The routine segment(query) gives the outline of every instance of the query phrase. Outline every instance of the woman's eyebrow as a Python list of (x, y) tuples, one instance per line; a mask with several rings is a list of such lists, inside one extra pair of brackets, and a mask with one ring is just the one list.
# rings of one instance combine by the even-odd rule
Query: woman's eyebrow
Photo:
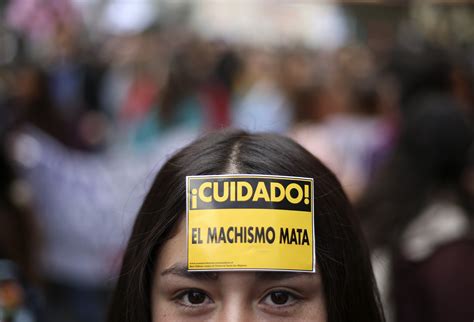
[[(161, 276), (174, 275), (190, 279), (199, 280), (217, 280), (220, 272), (210, 272), (188, 271), (187, 265), (183, 264), (175, 264), (160, 273)], [(283, 280), (312, 275), (311, 273), (285, 272), (254, 271), (253, 273), (256, 273), (257, 278), (267, 281), (274, 281)]]
[(182, 264), (175, 264), (161, 272), (160, 276), (173, 275), (184, 277), (189, 279), (200, 280), (217, 280), (219, 276), (217, 272), (196, 272), (188, 271), (187, 266), (188, 265)]

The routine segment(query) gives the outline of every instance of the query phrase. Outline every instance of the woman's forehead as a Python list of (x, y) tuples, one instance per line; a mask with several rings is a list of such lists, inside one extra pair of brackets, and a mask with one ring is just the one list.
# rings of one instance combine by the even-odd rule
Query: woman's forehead
[(275, 271), (260, 271), (232, 272), (206, 271), (208, 272), (189, 271), (187, 265), (186, 242), (186, 221), (182, 217), (177, 224), (175, 234), (164, 245), (158, 255), (155, 276), (164, 277), (181, 277), (196, 280), (217, 280), (222, 276), (238, 276), (247, 278), (251, 277), (259, 280), (268, 281), (286, 280), (299, 278), (310, 279), (320, 279), (320, 274), (318, 273), (279, 272)]

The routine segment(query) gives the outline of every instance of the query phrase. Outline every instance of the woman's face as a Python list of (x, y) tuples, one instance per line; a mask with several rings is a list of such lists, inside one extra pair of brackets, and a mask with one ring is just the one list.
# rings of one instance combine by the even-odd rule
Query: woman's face
[(185, 223), (183, 219), (177, 229), (177, 234), (166, 243), (158, 256), (152, 291), (152, 318), (154, 322), (163, 321), (302, 321), (326, 322), (327, 318), (321, 276), (317, 273), (253, 272), (188, 272), (186, 264), (186, 234)]

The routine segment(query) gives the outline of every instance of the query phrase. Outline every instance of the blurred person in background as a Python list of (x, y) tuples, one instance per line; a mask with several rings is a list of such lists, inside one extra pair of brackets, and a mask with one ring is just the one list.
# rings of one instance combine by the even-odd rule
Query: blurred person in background
[(358, 203), (358, 208), (370, 245), (375, 251), (374, 255), (379, 282), (395, 321), (430, 321), (441, 322), (470, 320), (474, 315), (472, 300), (474, 296), (474, 279), (472, 273), (474, 269), (474, 196), (470, 182), (472, 178), (474, 142), (473, 125), (460, 105), (449, 95), (438, 93), (425, 93), (412, 100), (406, 107), (410, 111), (402, 125), (399, 140), (391, 156), (377, 174)]
[[(255, 132), (264, 131), (269, 131), (277, 133), (287, 133), (293, 119), (292, 112), (292, 108), (280, 83), (279, 62), (278, 55), (272, 51), (261, 48), (247, 48), (242, 50), (243, 54), (243, 68), (238, 78), (233, 99), (232, 114), (232, 126), (243, 129)], [(281, 75), (282, 78), (289, 75)]]
[(53, 103), (51, 96), (51, 91), (47, 72), (42, 68), (33, 64), (23, 64), (14, 70), (14, 80), (9, 85), (9, 95), (3, 107), (10, 116), (10, 122), (4, 130), (12, 131), (26, 124), (33, 126), (54, 137), (63, 144), (74, 147), (80, 147), (81, 145), (74, 129), (75, 127), (64, 119)]
[(230, 90), (217, 73), (218, 64), (222, 54), (219, 53), (215, 44), (201, 39), (191, 32), (178, 47), (177, 46), (169, 53), (167, 71), (164, 81), (144, 118), (137, 125), (136, 130), (132, 134), (135, 140), (153, 142), (178, 129), (197, 132), (228, 125), (228, 115)]
[(227, 127), (231, 124), (232, 118), (231, 109), (234, 102), (233, 100), (239, 78), (244, 67), (242, 60), (236, 49), (222, 44), (222, 48), (217, 48), (218, 52), (212, 72), (203, 90), (203, 97), (206, 107), (207, 129), (219, 129)]
[[(356, 200), (371, 177), (373, 171), (390, 147), (394, 129), (390, 114), (394, 103), (387, 90), (388, 85), (384, 75), (378, 75), (373, 57), (366, 48), (359, 46), (354, 46), (340, 49), (334, 59), (324, 55), (320, 56), (320, 65), (313, 66), (311, 79), (301, 86), (294, 89), (290, 94), (293, 100), (296, 113), (296, 121), (290, 132), (290, 136), (327, 163), (330, 168), (336, 173), (352, 200)], [(309, 64), (305, 70), (312, 70)]]
[(399, 94), (398, 103), (400, 117), (400, 121), (403, 122), (403, 118), (416, 108), (411, 102), (415, 98), (426, 93), (438, 92), (450, 95), (456, 102), (460, 108), (464, 110), (468, 117), (474, 119), (474, 62), (470, 57), (469, 49), (460, 50), (462, 48), (447, 49), (435, 44), (427, 39), (419, 39), (410, 46), (402, 43), (397, 44), (390, 54), (385, 69), (393, 78)]
[(109, 144), (115, 144), (122, 145), (123, 141), (142, 149), (160, 133), (155, 123), (156, 119), (157, 102), (160, 98), (167, 71), (168, 57), (172, 49), (167, 47), (163, 34), (158, 26), (152, 26), (139, 34), (125, 35), (116, 35), (106, 38), (104, 45), (100, 48), (101, 60), (107, 61), (107, 67), (104, 73), (99, 91), (100, 103), (111, 122), (111, 130), (108, 136)]
[[(43, 240), (38, 255), (40, 262), (38, 269), (43, 281), (46, 295), (45, 315), (48, 321), (103, 321), (109, 293), (121, 254), (123, 245), (128, 235), (128, 226), (147, 186), (147, 176), (153, 172), (153, 162), (158, 162), (168, 153), (164, 145), (158, 150), (146, 155), (133, 154), (124, 148), (123, 154), (111, 153), (88, 153), (66, 147), (53, 138), (35, 128), (31, 127), (16, 133), (12, 142), (13, 154), (23, 179), (32, 187), (36, 218)], [(178, 139), (177, 135), (167, 149), (173, 150)], [(142, 180), (142, 184), (137, 185), (137, 180)]]
[[(76, 156), (72, 153), (67, 158), (68, 152), (75, 151), (79, 154), (91, 149), (88, 141), (81, 135), (79, 128), (80, 119), (78, 114), (68, 117), (64, 111), (59, 111), (51, 96), (51, 84), (49, 76), (44, 69), (32, 64), (24, 64), (16, 69), (15, 80), (10, 86), (9, 97), (3, 106), (9, 115), (10, 123), (3, 129), (5, 138), (2, 149), (7, 149), (13, 160), (21, 180), (30, 190), (31, 206), (34, 210), (34, 217), (42, 242), (41, 244), (33, 243), (37, 248), (34, 253), (39, 262), (35, 264), (35, 272), (40, 278), (42, 287), (46, 296), (43, 310), (47, 321), (74, 321), (73, 315), (81, 315), (73, 311), (78, 307), (82, 307), (97, 300), (93, 298), (94, 292), (84, 292), (78, 296), (79, 290), (89, 289), (87, 285), (79, 288), (77, 281), (81, 279), (81, 274), (76, 273), (91, 262), (71, 245), (80, 245), (84, 251), (90, 252), (86, 238), (81, 238), (77, 242), (71, 239), (77, 223), (70, 216), (78, 217), (74, 209), (79, 209), (72, 196), (79, 191), (81, 186), (65, 179), (72, 177), (81, 177), (77, 167), (71, 166), (71, 161), (78, 162)], [(70, 279), (65, 272), (69, 270), (68, 265), (74, 265), (74, 261), (66, 259), (64, 253), (72, 255), (84, 264), (76, 266), (75, 276)], [(86, 307), (90, 318), (101, 308)], [(30, 238), (27, 232), (17, 234), (27, 242)], [(65, 204), (60, 203), (63, 198)]]
[(75, 147), (88, 150), (94, 150), (102, 148), (105, 142), (105, 133), (108, 125), (104, 113), (100, 98), (102, 87), (103, 76), (105, 69), (101, 61), (92, 54), (87, 53), (87, 46), (83, 44), (83, 39), (78, 26), (58, 23), (53, 39), (53, 51), (46, 61), (45, 68), (47, 67), (46, 92), (50, 97), (50, 101), (56, 112), (69, 127), (78, 142)]
[(159, 109), (159, 126), (183, 126), (203, 129), (205, 122), (205, 109), (201, 95), (204, 82), (208, 79), (215, 57), (214, 48), (207, 42), (203, 41), (198, 38), (190, 40), (175, 52), (170, 63), (168, 78), (161, 97)]
[(39, 285), (39, 273), (37, 269), (38, 252), (38, 235), (36, 223), (31, 211), (31, 192), (25, 182), (18, 178), (14, 171), (10, 160), (4, 150), (4, 145), (1, 145), (0, 150), (0, 322), (35, 322), (40, 321), (41, 299), (38, 289)]

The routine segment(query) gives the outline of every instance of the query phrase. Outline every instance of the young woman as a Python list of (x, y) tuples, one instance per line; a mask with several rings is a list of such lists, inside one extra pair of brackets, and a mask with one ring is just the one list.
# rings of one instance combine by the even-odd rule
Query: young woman
[[(208, 135), (194, 142), (176, 154), (166, 163), (158, 174), (139, 212), (125, 255), (122, 269), (110, 309), (109, 322), (208, 321), (300, 321), (337, 322), (384, 321), (368, 253), (356, 218), (353, 214), (348, 200), (335, 176), (316, 158), (290, 139), (270, 134), (250, 134), (238, 131), (227, 131)], [(314, 179), (314, 222), (316, 253), (316, 273), (234, 272), (188, 272), (186, 268), (186, 246), (185, 223), (186, 201), (186, 176), (212, 174), (259, 174), (309, 177)]]

